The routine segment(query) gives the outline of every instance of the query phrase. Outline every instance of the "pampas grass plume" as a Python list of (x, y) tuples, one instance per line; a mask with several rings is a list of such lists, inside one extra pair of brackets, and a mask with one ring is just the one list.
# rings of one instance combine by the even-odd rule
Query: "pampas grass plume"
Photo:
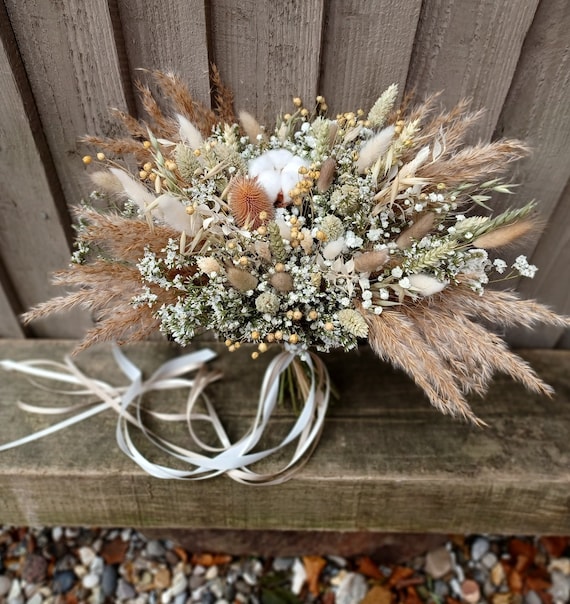
[(535, 221), (531, 220), (524, 220), (497, 229), (484, 234), (476, 238), (473, 242), (473, 246), (477, 248), (490, 249), (501, 247), (509, 244), (530, 232), (535, 226)]
[(263, 136), (263, 130), (258, 121), (249, 113), (245, 111), (240, 111), (238, 115), (239, 120), (245, 133), (249, 138), (251, 142), (255, 143), (259, 136)]

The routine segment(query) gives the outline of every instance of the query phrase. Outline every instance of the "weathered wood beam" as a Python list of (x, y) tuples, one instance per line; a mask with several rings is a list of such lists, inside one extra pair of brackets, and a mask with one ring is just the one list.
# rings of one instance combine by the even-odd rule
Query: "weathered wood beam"
[[(566, 534), (570, 532), (569, 494), (570, 480), (570, 351), (539, 350), (521, 353), (558, 392), (551, 401), (530, 394), (507, 378), (499, 377), (484, 400), (473, 401), (474, 409), (490, 426), (480, 429), (438, 414), (405, 376), (377, 360), (366, 347), (355, 354), (328, 354), (327, 364), (341, 396), (330, 408), (322, 438), (311, 460), (292, 480), (280, 486), (262, 487), (243, 486), (223, 477), (201, 482), (168, 481), (151, 478), (120, 453), (114, 442), (114, 416), (110, 412), (29, 445), (0, 454), (0, 508), (3, 522), (24, 525), (53, 524), (179, 528), (314, 530), (413, 532), (467, 532)], [(211, 395), (232, 437), (238, 436), (251, 419), (268, 354), (253, 362), (247, 350), (227, 354), (223, 345), (207, 343), (221, 353), (211, 365), (224, 371), (225, 378), (211, 386)], [(47, 425), (50, 420), (18, 410), (16, 400), (49, 405), (61, 397), (41, 390), (19, 374), (2, 372), (0, 379), (0, 442), (11, 440)], [(60, 360), (73, 349), (74, 342), (46, 340), (0, 340), (0, 359), (46, 358)], [(81, 353), (75, 361), (87, 373), (115, 384), (125, 383), (106, 346)], [(126, 348), (127, 355), (147, 373), (180, 350), (163, 342), (150, 342)], [(279, 431), (291, 416), (280, 409), (274, 428)], [(168, 404), (183, 402), (183, 393), (170, 393)], [(152, 406), (166, 400), (163, 394), (148, 399)]]

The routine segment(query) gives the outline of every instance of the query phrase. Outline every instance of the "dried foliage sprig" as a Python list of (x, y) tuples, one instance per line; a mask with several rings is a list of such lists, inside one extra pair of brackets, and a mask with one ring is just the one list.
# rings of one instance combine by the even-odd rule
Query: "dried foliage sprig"
[[(567, 327), (569, 322), (535, 301), (521, 301), (515, 293), (487, 289), (489, 281), (505, 278), (506, 263), (488, 253), (538, 229), (533, 203), (492, 216), (477, 213), (479, 207), (492, 203), (495, 194), (512, 194), (512, 186), (500, 179), (510, 163), (528, 153), (521, 141), (501, 140), (486, 144), (464, 145), (465, 134), (480, 115), (462, 102), (449, 111), (435, 112), (437, 95), (416, 106), (408, 99), (396, 108), (397, 86), (390, 86), (367, 113), (359, 109), (327, 118), (325, 99), (317, 96), (312, 110), (294, 97), (292, 110), (280, 119), (274, 131), (265, 128), (251, 115), (242, 111), (237, 122), (230, 93), (214, 67), (212, 77), (215, 111), (196, 101), (181, 80), (172, 74), (151, 73), (163, 99), (159, 104), (148, 86), (138, 88), (149, 117), (145, 124), (116, 111), (132, 139), (87, 138), (99, 148), (98, 159), (108, 170), (93, 173), (94, 182), (114, 195), (121, 190), (126, 201), (120, 210), (99, 211), (83, 205), (77, 211), (77, 248), (71, 267), (55, 276), (58, 283), (80, 289), (29, 311), (26, 322), (79, 305), (94, 311), (99, 321), (82, 342), (84, 347), (105, 339), (129, 341), (147, 337), (159, 329), (184, 346), (203, 330), (214, 330), (232, 352), (244, 342), (257, 344), (254, 359), (272, 344), (284, 344), (297, 352), (312, 348), (325, 352), (340, 347), (349, 350), (366, 338), (377, 355), (408, 372), (438, 410), (479, 423), (466, 398), (469, 393), (484, 394), (495, 372), (504, 372), (540, 395), (552, 391), (486, 324), (530, 326), (538, 322)], [(511, 268), (512, 275), (532, 277), (537, 269), (520, 255)], [(126, 155), (134, 156), (139, 165), (136, 175), (117, 167)], [(163, 100), (168, 102), (173, 113), (165, 112)]]

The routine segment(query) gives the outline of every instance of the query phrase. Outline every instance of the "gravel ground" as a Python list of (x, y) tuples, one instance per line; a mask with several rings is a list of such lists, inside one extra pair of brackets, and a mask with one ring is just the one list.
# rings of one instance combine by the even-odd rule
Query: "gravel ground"
[(493, 604), (556, 604), (570, 601), (570, 537), (547, 538), (472, 536), (451, 537), (444, 545), (398, 565), (383, 565), (366, 556), (347, 558), (326, 555), (301, 557), (234, 557), (222, 554), (189, 552), (171, 542), (149, 539), (133, 529), (108, 530), (80, 528), (22, 528), (5, 526), (0, 529), (0, 603), (13, 604), (142, 603), (205, 604), (288, 604), (302, 602), (317, 602), (325, 604), (417, 604), (426, 603), (441, 604), (489, 602)]

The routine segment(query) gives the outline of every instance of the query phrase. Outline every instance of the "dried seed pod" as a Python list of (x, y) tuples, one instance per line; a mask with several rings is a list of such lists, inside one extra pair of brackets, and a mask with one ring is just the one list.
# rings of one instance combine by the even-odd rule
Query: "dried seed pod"
[(226, 271), (227, 272), (228, 280), (232, 286), (240, 291), (244, 291), (254, 290), (258, 283), (258, 279), (250, 273), (230, 266)]
[(278, 291), (281, 293), (286, 293), (292, 291), (293, 287), (293, 280), (290, 274), (286, 272), (278, 272), (273, 274), (270, 280), (271, 285)]
[(336, 168), (336, 160), (332, 157), (328, 157), (323, 163), (320, 170), (320, 174), (317, 183), (317, 189), (321, 194), (327, 191), (332, 183), (335, 174)]
[(388, 249), (382, 249), (384, 250), (372, 251), (363, 253), (353, 258), (355, 270), (358, 272), (363, 272), (370, 273), (380, 269), (388, 260), (390, 255)]
[(240, 176), (233, 181), (228, 192), (228, 201), (231, 212), (235, 219), (238, 226), (243, 227), (247, 225), (252, 230), (256, 229), (263, 223), (259, 216), (263, 211), (268, 218), (272, 218), (274, 214), (274, 207), (266, 192), (256, 179)]

